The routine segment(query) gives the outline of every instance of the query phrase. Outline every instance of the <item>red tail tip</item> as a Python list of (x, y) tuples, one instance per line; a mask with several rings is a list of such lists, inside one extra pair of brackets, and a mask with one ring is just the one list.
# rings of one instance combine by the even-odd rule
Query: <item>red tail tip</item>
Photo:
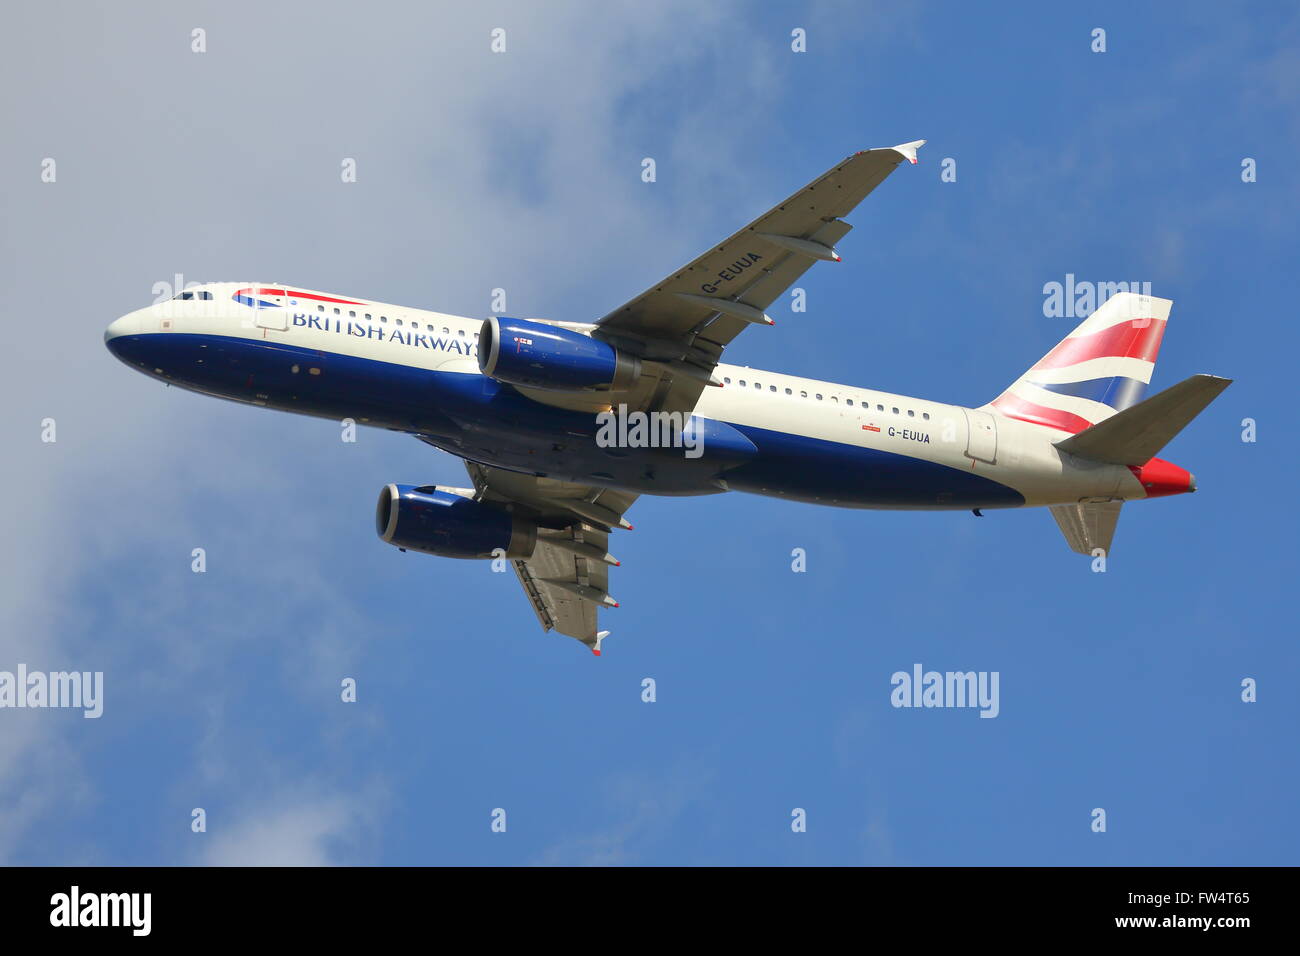
[(1167, 461), (1157, 458), (1153, 458), (1143, 466), (1129, 466), (1130, 470), (1142, 485), (1148, 498), (1166, 496), (1192, 492), (1196, 490), (1195, 478), (1186, 470)]

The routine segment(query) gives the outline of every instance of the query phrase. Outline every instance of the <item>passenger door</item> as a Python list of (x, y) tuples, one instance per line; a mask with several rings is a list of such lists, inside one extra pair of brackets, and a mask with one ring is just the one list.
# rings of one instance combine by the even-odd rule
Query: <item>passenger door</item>
[(990, 464), (996, 464), (997, 440), (996, 422), (992, 414), (980, 410), (964, 409), (968, 425), (968, 442), (966, 454), (973, 459), (984, 461)]
[[(270, 293), (274, 291), (282, 291), (277, 289), (256, 289), (253, 296), (254, 306), (254, 321), (256, 327), (266, 329), (278, 331), (285, 331), (288, 327), (289, 313), (288, 298), (282, 294), (271, 298)], [(263, 301), (268, 304), (262, 306)]]

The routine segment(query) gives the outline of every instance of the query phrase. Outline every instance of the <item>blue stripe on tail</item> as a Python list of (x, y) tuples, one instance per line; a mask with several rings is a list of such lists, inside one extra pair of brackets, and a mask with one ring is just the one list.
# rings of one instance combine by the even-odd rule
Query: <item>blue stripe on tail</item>
[(1059, 394), (1083, 398), (1106, 405), (1117, 410), (1123, 410), (1140, 401), (1145, 392), (1146, 385), (1139, 380), (1124, 376), (1111, 377), (1068, 383), (1046, 383), (1032, 382), (1038, 387)]

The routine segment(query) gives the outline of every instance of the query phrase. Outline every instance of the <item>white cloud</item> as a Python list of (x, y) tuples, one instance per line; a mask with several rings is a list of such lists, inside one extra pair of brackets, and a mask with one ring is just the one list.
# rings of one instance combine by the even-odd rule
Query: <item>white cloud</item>
[(538, 865), (593, 866), (626, 865), (639, 863), (643, 852), (665, 838), (693, 806), (703, 803), (715, 780), (715, 772), (687, 761), (662, 773), (641, 772), (617, 774), (608, 779), (590, 803), (597, 814), (613, 821), (596, 830), (568, 838), (549, 847), (534, 862)]
[(323, 792), (295, 792), (281, 794), (246, 811), (228, 825), (216, 815), (208, 816), (208, 833), (194, 835), (195, 840), (209, 841), (200, 856), (201, 864), (216, 866), (327, 866), (371, 862), (375, 856), (376, 797)]
[[(293, 650), (309, 673), (276, 675), (289, 694), (307, 695), (369, 652), (369, 596), (332, 587), (322, 492), (341, 470), (379, 468), (394, 441), (374, 434), (342, 468), (314, 425), (167, 390), (119, 365), (102, 347), (101, 330), (114, 316), (149, 302), (152, 284), (183, 270), (189, 279), (275, 278), (471, 314), (487, 312), (488, 289), (504, 284), (525, 311), (566, 303), (589, 319), (699, 251), (699, 240), (675, 229), (676, 217), (728, 210), (727, 229), (736, 225), (730, 198), (748, 189), (732, 174), (777, 92), (760, 51), (749, 73), (726, 77), (727, 107), (694, 96), (686, 78), (709, 67), (712, 28), (743, 38), (743, 21), (681, 1), (617, 12), (597, 7), (522, 4), (489, 12), (414, 13), (394, 38), (391, 23), (356, 22), (356, 32), (293, 7), (270, 8), (253, 23), (237, 11), (214, 8), (207, 20), (209, 53), (188, 53), (189, 16), (160, 5), (48, 22), (49, 11), (24, 9), (29, 47), (0, 66), (10, 146), (0, 182), (7, 219), (0, 276), (29, 331), (4, 357), (6, 470), (0, 480), (0, 528), (11, 554), (0, 587), (0, 664), (104, 669), (107, 723), (193, 719), (204, 728), (192, 751), (193, 775), (218, 793), (239, 777), (246, 743), (260, 732), (227, 698), (239, 695), (241, 676), (231, 670), (255, 641)], [(104, 745), (76, 722), (34, 719), (19, 723), (0, 713), (0, 816), (7, 820), (0, 860), (41, 860), (25, 838), (50, 819), (73, 819), (95, 800), (100, 781), (85, 774), (83, 756)], [(213, 833), (212, 861), (333, 861), (328, 844), (355, 828), (362, 812), (346, 798), (326, 796), (249, 812), (231, 833)], [(290, 567), (253, 563), (222, 569), (222, 554), (286, 534), (302, 559)], [(627, 104), (648, 84), (669, 92), (661, 117), (629, 116)], [(650, 202), (637, 174), (642, 154), (660, 157), (661, 192)], [(495, 59), (487, 53), (487, 30), (500, 16), (510, 32), (510, 53)], [(186, 577), (191, 545), (208, 548), (211, 586)], [(49, 153), (59, 160), (59, 183), (41, 185), (26, 167)], [(357, 156), (361, 181), (353, 188), (338, 184), (339, 159)], [(58, 443), (41, 444), (37, 424), (48, 415), (58, 419)], [(609, 248), (644, 253), (644, 261), (613, 263)], [(33, 95), (17, 94), (29, 74), (43, 78)], [(364, 44), (367, 34), (392, 41), (386, 51)], [(639, 829), (665, 807), (638, 810)], [(125, 678), (137, 693), (113, 698)], [(596, 854), (619, 854), (617, 837)], [(430, 471), (448, 467), (425, 452)]]

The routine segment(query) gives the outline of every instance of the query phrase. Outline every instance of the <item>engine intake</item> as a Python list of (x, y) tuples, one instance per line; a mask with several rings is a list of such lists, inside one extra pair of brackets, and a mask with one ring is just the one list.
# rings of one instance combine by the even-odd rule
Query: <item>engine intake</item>
[(623, 390), (631, 387), (640, 375), (640, 359), (624, 353), (606, 343), (576, 331), (529, 320), (492, 317), (485, 320), (481, 328), (478, 353), (479, 368), (482, 373), (501, 382), (546, 390), (569, 391), (602, 389)]
[(537, 531), (536, 525), (500, 509), (472, 500), (472, 492), (461, 489), (389, 484), (380, 492), (376, 512), (376, 528), (381, 539), (397, 547), (448, 557), (471, 559), (493, 558), (497, 548), (513, 559), (530, 557), (536, 547)]

